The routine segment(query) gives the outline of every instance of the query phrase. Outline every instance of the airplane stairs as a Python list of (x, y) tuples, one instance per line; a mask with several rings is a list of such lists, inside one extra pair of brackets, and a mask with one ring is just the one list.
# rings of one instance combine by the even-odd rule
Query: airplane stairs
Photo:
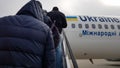
[[(66, 36), (66, 35), (63, 29), (63, 33), (62, 33), (63, 68), (78, 68), (78, 65), (72, 51), (72, 49), (71, 48), (68, 40)], [(73, 62), (71, 63), (71, 62)], [(72, 65), (71, 65), (72, 64)]]

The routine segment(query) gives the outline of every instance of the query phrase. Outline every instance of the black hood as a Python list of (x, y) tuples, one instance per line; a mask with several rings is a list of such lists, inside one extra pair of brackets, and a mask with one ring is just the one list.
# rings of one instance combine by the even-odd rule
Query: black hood
[(41, 3), (38, 1), (31, 1), (29, 2), (22, 7), (17, 13), (16, 15), (28, 15), (40, 20), (43, 21), (43, 12)]

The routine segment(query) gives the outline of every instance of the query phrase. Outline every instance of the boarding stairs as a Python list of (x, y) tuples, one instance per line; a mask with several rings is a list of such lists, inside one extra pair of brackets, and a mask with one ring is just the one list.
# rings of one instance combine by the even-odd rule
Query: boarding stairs
[[(65, 32), (63, 29), (62, 38), (62, 44), (63, 58), (63, 68), (78, 68), (78, 65), (74, 56), (70, 45)], [(71, 64), (72, 64), (72, 65), (71, 66)]]

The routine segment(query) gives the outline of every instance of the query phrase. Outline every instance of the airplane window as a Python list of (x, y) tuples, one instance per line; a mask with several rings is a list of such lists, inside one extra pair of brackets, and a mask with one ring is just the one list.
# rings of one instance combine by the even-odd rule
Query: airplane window
[(98, 28), (101, 29), (102, 29), (102, 25), (100, 24), (98, 24)]
[(104, 25), (105, 29), (108, 29), (108, 25), (104, 24), (106, 25)]
[(95, 29), (96, 28), (95, 24), (92, 24), (92, 28)]
[(82, 24), (78, 24), (78, 27), (81, 28), (82, 28)]
[(115, 29), (114, 25), (111, 25), (111, 29)]
[(75, 24), (70, 25), (73, 27), (71, 28), (75, 28)]
[(88, 30), (89, 26), (88, 24), (87, 24), (85, 24), (85, 28), (87, 28)]
[(120, 29), (120, 25), (117, 25), (118, 29)]

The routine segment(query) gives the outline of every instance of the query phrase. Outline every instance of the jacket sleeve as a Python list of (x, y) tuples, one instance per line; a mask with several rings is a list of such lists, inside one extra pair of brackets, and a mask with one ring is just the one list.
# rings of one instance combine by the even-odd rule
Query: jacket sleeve
[(65, 15), (63, 13), (62, 18), (62, 28), (66, 28), (67, 27), (67, 23)]
[(56, 59), (55, 54), (55, 50), (53, 40), (52, 33), (49, 29), (48, 34), (46, 42), (47, 41), (46, 45), (47, 44), (45, 47), (45, 58), (44, 56), (45, 60), (44, 58), (44, 64), (43, 68), (56, 68), (56, 66), (55, 62), (56, 64), (55, 57)]

